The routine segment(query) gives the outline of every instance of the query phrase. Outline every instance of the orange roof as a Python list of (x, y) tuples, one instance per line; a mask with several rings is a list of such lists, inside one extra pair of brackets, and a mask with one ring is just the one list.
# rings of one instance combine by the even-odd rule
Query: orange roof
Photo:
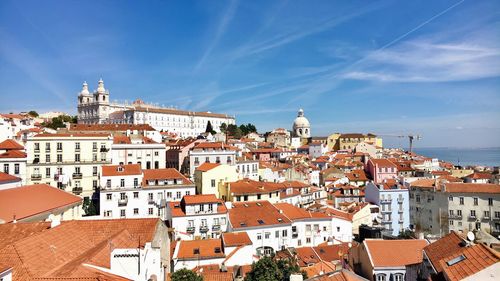
[(109, 134), (103, 133), (58, 133), (54, 134), (46, 133), (42, 133), (34, 136), (36, 138), (54, 138), (69, 137), (73, 137), (88, 138), (101, 137), (106, 138), (110, 136)]
[(247, 233), (248, 232), (242, 231), (244, 232), (232, 232), (222, 233), (222, 240), (225, 247), (232, 247), (244, 245), (252, 245), (252, 242), (249, 237)]
[(20, 220), (27, 218), (62, 207), (82, 202), (82, 198), (48, 185), (44, 184), (37, 184), (2, 190), (0, 192), (0, 219), (10, 223), (13, 219)]
[(466, 183), (447, 183), (445, 184), (446, 190), (444, 191), (452, 193), (489, 193), (496, 194), (500, 193), (500, 184), (488, 184)]
[(102, 176), (125, 176), (136, 175), (140, 175), (142, 174), (142, 170), (140, 164), (129, 164), (125, 165), (112, 165), (102, 166)]
[(329, 218), (329, 216), (323, 213), (320, 213), (308, 211), (302, 208), (300, 208), (288, 203), (278, 203), (274, 204), (274, 206), (283, 213), (286, 217), (292, 221), (296, 220), (312, 218)]
[(488, 173), (480, 172), (476, 172), (470, 175), (466, 176), (466, 178), (477, 179), (488, 179), (488, 180), (492, 179), (492, 174)]
[(26, 153), (19, 150), (7, 150), (7, 151), (1, 154), (0, 153), (0, 158), (26, 158), (27, 156), (27, 154)]
[(68, 130), (75, 131), (125, 131), (129, 130), (148, 131), (155, 131), (155, 129), (148, 124), (70, 124), (70, 129)]
[(219, 163), (215, 163), (205, 162), (198, 167), (195, 169), (198, 171), (206, 172), (210, 170), (219, 166), (221, 165)]
[(213, 203), (218, 203), (220, 200), (213, 194), (200, 194), (196, 195), (187, 195), (183, 196), (182, 201), (186, 204), (191, 205), (189, 204), (194, 204)]
[(0, 172), (0, 184), (4, 184), (14, 182), (18, 182), (22, 180), (21, 178), (15, 176), (2, 172)]
[[(482, 244), (477, 244), (472, 246), (463, 248), (462, 250), (440, 260), (440, 265), (443, 269), (444, 274), (448, 277), (447, 280), (455, 281), (456, 280), (462, 280), (478, 272), (499, 262), (500, 260), (500, 254), (494, 250), (489, 248)], [(448, 264), (456, 258), (463, 259), (453, 264)]]
[(221, 150), (234, 149), (234, 147), (227, 145), (222, 142), (200, 142), (192, 149), (219, 149)]
[[(103, 277), (98, 280), (128, 280), (108, 273), (102, 272), (85, 265), (88, 264), (101, 267), (110, 268), (111, 251), (115, 248), (137, 248), (140, 240), (142, 248), (146, 242), (151, 242), (153, 239), (161, 220), (157, 219), (115, 219), (113, 220), (82, 220), (64, 221), (57, 227), (43, 230), (35, 227), (30, 230), (31, 235), (26, 235), (0, 249), (0, 268), (7, 266), (13, 267), (13, 280), (36, 280), (40, 278), (58, 280), (63, 276), (67, 280), (78, 280), (78, 278), (86, 278), (92, 280)], [(4, 225), (0, 228), (8, 227), (17, 228), (17, 224)]]
[(395, 164), (390, 161), (386, 159), (373, 159), (373, 158), (368, 161), (370, 161), (375, 165), (381, 167), (392, 167), (397, 169), (397, 166)]
[(182, 240), (177, 243), (178, 250), (177, 257), (179, 259), (200, 259), (221, 258), (225, 257), (223, 250), (221, 239), (204, 239), (202, 240), (192, 240), (190, 241)]
[(455, 232), (453, 231), (448, 234), (433, 243), (427, 245), (424, 249), (425, 252), (430, 261), (438, 273), (442, 271), (442, 267), (439, 262), (439, 261), (447, 256), (460, 250), (465, 246), (465, 241)]
[[(186, 216), (185, 209), (185, 205), (178, 201), (173, 201), (168, 203), (170, 209), (172, 213), (172, 217), (182, 217)], [(217, 205), (217, 214), (227, 213), (227, 209), (223, 201), (219, 199), (218, 198)]]
[(131, 144), (131, 141), (129, 137), (127, 136), (114, 136), (113, 139), (113, 144)]
[(0, 150), (23, 150), (24, 148), (24, 146), (23, 146), (14, 140), (10, 139), (8, 139), (0, 143)]
[(336, 266), (332, 263), (327, 261), (320, 261), (310, 266), (302, 267), (301, 270), (305, 271), (307, 274), (308, 278), (313, 278), (311, 277), (317, 276), (324, 273), (325, 272), (332, 272), (336, 270)]
[(368, 179), (364, 170), (352, 170), (351, 172), (347, 173), (345, 173), (345, 175), (349, 180), (350, 181), (368, 181)]
[(339, 270), (332, 273), (326, 273), (326, 274), (315, 277), (311, 280), (318, 281), (364, 281), (368, 280), (348, 270), (344, 269), (341, 270)]
[(50, 228), (50, 222), (36, 222), (32, 223), (18, 222), (14, 224), (0, 224), (0, 236), (3, 239), (0, 239), (0, 250), (7, 246), (17, 241), (46, 230)]
[(164, 169), (151, 169), (143, 170), (144, 176), (144, 181), (147, 185), (147, 181), (154, 180), (170, 180), (177, 179), (177, 180), (181, 179), (185, 185), (194, 184), (177, 170), (178, 169), (172, 168), (166, 168)]
[(243, 202), (233, 203), (232, 207), (229, 211), (229, 219), (233, 228), (236, 229), (257, 226), (279, 225), (283, 224), (283, 225), (291, 223), (289, 219), (278, 211), (269, 201), (256, 201), (252, 202)]
[(428, 244), (426, 240), (385, 240), (367, 239), (362, 243), (366, 246), (366, 250), (369, 254), (371, 262), (374, 267), (397, 267), (421, 263), (423, 259), (423, 249)]

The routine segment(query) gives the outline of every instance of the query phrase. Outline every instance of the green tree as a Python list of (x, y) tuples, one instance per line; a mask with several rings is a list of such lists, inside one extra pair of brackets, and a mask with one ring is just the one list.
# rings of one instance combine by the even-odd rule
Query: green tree
[(84, 197), (83, 206), (82, 205), (83, 211), (84, 211), (86, 216), (90, 216), (99, 215), (99, 213), (96, 206), (93, 201), (89, 198), (88, 197)]
[(52, 118), (52, 119), (50, 122), (46, 123), (45, 122), (42, 124), (46, 127), (54, 129), (62, 128), (66, 127), (64, 123), (76, 123), (77, 121), (77, 116), (61, 115), (60, 116)]
[(222, 123), (220, 126), (220, 129), (222, 133), (225, 133), (227, 129), (227, 124), (226, 123)]
[(213, 136), (216, 132), (213, 129), (213, 128), (210, 121), (208, 121), (205, 132), (207, 133), (211, 133)]
[(37, 112), (32, 110), (33, 111), (29, 111), (28, 114), (29, 116), (34, 117), (38, 117), (39, 115)]
[(290, 279), (290, 275), (296, 273), (301, 273), (303, 277), (304, 281), (308, 277), (306, 272), (305, 271), (301, 271), (300, 268), (295, 260), (289, 259), (281, 259), (277, 261), (278, 268), (279, 268), (283, 275), (283, 279), (281, 280), (288, 280)]
[(283, 274), (279, 268), (277, 264), (271, 257), (265, 256), (255, 263), (252, 264), (251, 271), (245, 276), (245, 281), (270, 281), (283, 280)]
[(179, 270), (174, 272), (171, 276), (171, 280), (174, 281), (203, 281), (203, 277), (190, 270), (186, 269), (181, 269)]
[(241, 129), (237, 126), (233, 124), (231, 124), (227, 126), (227, 133), (233, 137), (238, 139), (241, 138), (242, 134), (242, 133)]

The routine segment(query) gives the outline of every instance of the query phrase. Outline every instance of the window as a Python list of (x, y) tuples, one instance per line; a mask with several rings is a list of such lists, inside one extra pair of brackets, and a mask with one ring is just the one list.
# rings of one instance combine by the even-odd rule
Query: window
[(454, 221), (453, 220), (449, 220), (449, 225), (454, 225)]
[(498, 218), (496, 219), (500, 218), (500, 211), (495, 211), (494, 214), (495, 214), (495, 218)]
[(50, 143), (46, 143), (45, 146), (45, 150), (48, 152), (50, 152)]
[(488, 204), (489, 206), (493, 206), (493, 198), (488, 198)]
[(257, 235), (257, 240), (262, 240), (262, 235), (263, 234), (259, 233)]
[(339, 226), (335, 227), (337, 228), (337, 232), (340, 232), (340, 227)]
[(287, 230), (286, 229), (282, 231), (282, 235), (283, 237), (287, 237)]
[(159, 156), (159, 152), (157, 151), (155, 151), (154, 154), (155, 156)]
[(39, 151), (40, 150), (40, 146), (39, 143), (34, 143), (34, 149), (35, 151)]
[(20, 172), (20, 165), (18, 164), (14, 164), (14, 174), (18, 175)]
[(221, 221), (221, 225), (225, 225), (226, 223), (226, 218), (222, 217), (220, 221)]
[(56, 145), (57, 149), (57, 151), (62, 151), (62, 142), (58, 142)]
[(459, 203), (460, 205), (464, 205), (464, 197), (459, 197)]
[(139, 213), (139, 209), (138, 208), (134, 208), (133, 213), (134, 211), (134, 215), (138, 215)]
[(462, 214), (462, 210), (457, 210), (457, 216), (460, 216), (461, 218)]
[(470, 212), (470, 216), (472, 217), (476, 217), (476, 211), (475, 210), (471, 210)]
[(109, 200), (107, 201), (112, 200), (112, 195), (113, 194), (109, 193), (107, 194), (106, 195), (106, 200)]
[(487, 219), (488, 218), (489, 220), (490, 216), (490, 211), (484, 211), (484, 218)]
[(265, 239), (270, 239), (270, 232), (265, 232)]
[(97, 176), (98, 172), (98, 167), (97, 166), (93, 166), (93, 176)]
[(208, 206), (208, 210), (209, 212), (213, 212), (213, 204), (209, 204)]
[(104, 212), (104, 216), (107, 217), (111, 217), (112, 215), (112, 211), (110, 210), (108, 210)]
[(139, 198), (139, 192), (133, 192), (133, 198)]
[(276, 231), (275, 232), (275, 238), (279, 238), (279, 230), (278, 230)]
[[(176, 192), (176, 197), (177, 199), (181, 199), (182, 197), (181, 192), (179, 191)], [(201, 206), (203, 206), (202, 204)]]
[(46, 154), (46, 161), (45, 159), (46, 163), (50, 163), (51, 159), (50, 161), (50, 154)]
[(75, 144), (75, 150), (78, 151), (80, 150), (80, 144), (81, 143), (77, 142)]
[(478, 198), (473, 198), (474, 205), (477, 206), (478, 204)]
[(405, 275), (401, 274), (395, 274), (394, 277), (394, 281), (402, 281), (404, 280), (403, 276)]
[(167, 192), (166, 194), (167, 198), (171, 198), (172, 196), (172, 192)]
[(121, 217), (125, 217), (126, 216), (125, 209), (121, 209), (120, 211), (120, 215)]
[(450, 217), (454, 216), (454, 210), (449, 210), (449, 215)]
[(138, 187), (138, 178), (134, 178), (134, 187)]
[(9, 172), (9, 164), (4, 164), (4, 173), (8, 174)]
[(121, 194), (120, 192), (120, 200), (125, 200), (126, 198), (126, 194), (122, 192)]
[(93, 150), (93, 151), (97, 151), (97, 142), (93, 142), (92, 146)]
[(106, 186), (108, 188), (112, 187), (111, 186), (111, 179), (107, 179)]
[(57, 154), (57, 162), (62, 162), (62, 154)]
[(213, 179), (211, 181), (211, 187), (214, 188), (215, 188), (216, 181), (217, 180)]
[(149, 208), (148, 210), (148, 214), (151, 215), (153, 215), (153, 208)]
[(80, 162), (80, 154), (75, 154), (75, 162)]
[(125, 187), (125, 179), (121, 179), (120, 182), (120, 187)]
[(386, 275), (384, 274), (377, 274), (376, 277), (376, 281), (386, 281)]

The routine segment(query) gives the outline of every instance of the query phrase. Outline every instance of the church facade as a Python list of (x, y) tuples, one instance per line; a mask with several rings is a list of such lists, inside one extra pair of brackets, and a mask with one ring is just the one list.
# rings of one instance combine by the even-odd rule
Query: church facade
[(181, 137), (195, 137), (205, 132), (208, 122), (210, 122), (214, 130), (219, 132), (221, 123), (228, 125), (236, 123), (235, 117), (225, 114), (206, 112), (197, 112), (174, 109), (145, 103), (141, 100), (137, 100), (131, 103), (121, 103), (111, 102), (109, 91), (105, 89), (103, 80), (99, 79), (97, 90), (92, 93), (89, 92), (87, 83), (83, 82), (83, 86), (78, 96), (78, 124), (148, 124), (159, 131), (171, 132), (176, 134)]

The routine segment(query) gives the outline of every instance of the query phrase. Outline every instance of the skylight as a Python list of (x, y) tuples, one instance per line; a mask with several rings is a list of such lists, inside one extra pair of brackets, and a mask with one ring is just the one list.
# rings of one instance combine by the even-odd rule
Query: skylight
[(260, 225), (264, 224), (264, 221), (260, 219), (258, 220), (257, 220)]
[(448, 261), (449, 262), (446, 262), (448, 266), (452, 266), (466, 259), (467, 258), (463, 255), (461, 255), (453, 259)]

